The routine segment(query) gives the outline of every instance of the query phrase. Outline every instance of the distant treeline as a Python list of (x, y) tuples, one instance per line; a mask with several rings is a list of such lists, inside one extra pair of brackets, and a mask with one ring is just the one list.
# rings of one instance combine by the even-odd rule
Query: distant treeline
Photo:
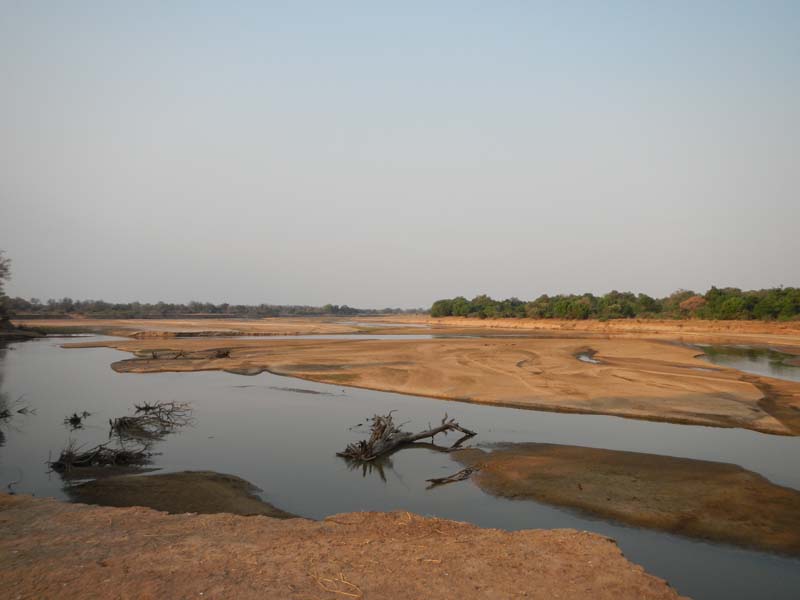
[(197, 302), (181, 303), (143, 303), (139, 302), (121, 303), (111, 303), (100, 300), (74, 300), (70, 298), (52, 299), (43, 302), (36, 298), (26, 299), (17, 297), (7, 299), (7, 307), (10, 313), (18, 318), (51, 318), (77, 316), (83, 316), (91, 318), (158, 318), (187, 316), (209, 318), (239, 317), (246, 318), (254, 318), (288, 316), (320, 316), (325, 315), (346, 316), (424, 312), (424, 309), (410, 310), (397, 308), (373, 309), (363, 309), (342, 305), (327, 304), (320, 307), (297, 305), (273, 305), (269, 304), (247, 305), (222, 303), (218, 304)]
[(590, 293), (579, 295), (543, 295), (532, 301), (523, 301), (516, 298), (497, 300), (485, 295), (478, 295), (470, 301), (463, 297), (438, 300), (433, 304), (430, 313), (433, 317), (456, 316), (484, 318), (589, 319), (658, 318), (680, 319), (684, 318), (750, 320), (791, 320), (800, 318), (800, 288), (776, 288), (748, 291), (735, 288), (712, 288), (702, 295), (686, 290), (680, 290), (664, 298), (654, 298), (647, 295), (614, 291), (598, 297)]

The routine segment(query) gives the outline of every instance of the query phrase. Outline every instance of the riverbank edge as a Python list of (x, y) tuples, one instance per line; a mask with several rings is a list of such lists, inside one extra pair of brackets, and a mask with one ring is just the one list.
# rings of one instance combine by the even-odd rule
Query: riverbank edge
[(618, 599), (672, 599), (681, 597), (668, 584), (626, 559), (614, 541), (596, 534), (563, 529), (509, 532), (403, 512), (339, 514), (319, 521), (229, 515), (170, 515), (145, 508), (106, 508), (0, 493), (0, 553), (7, 558), (0, 574), (0, 589), (12, 589), (22, 597), (55, 598), (83, 598), (89, 589), (94, 597), (227, 597), (250, 598), (281, 597), (290, 599), (343, 597), (385, 599), (489, 597), (542, 597)]

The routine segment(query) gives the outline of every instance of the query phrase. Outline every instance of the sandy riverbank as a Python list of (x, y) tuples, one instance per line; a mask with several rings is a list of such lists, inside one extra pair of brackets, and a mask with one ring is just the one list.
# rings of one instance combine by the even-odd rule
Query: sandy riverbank
[(474, 319), (455, 317), (435, 319), (425, 315), (397, 315), (384, 317), (358, 317), (358, 326), (346, 319), (326, 317), (245, 319), (89, 319), (81, 318), (65, 319), (17, 320), (15, 324), (54, 333), (88, 332), (139, 338), (152, 337), (251, 335), (300, 335), (369, 333), (405, 335), (410, 334), (499, 336), (509, 335), (568, 338), (607, 337), (660, 339), (673, 341), (706, 343), (771, 345), (792, 353), (800, 354), (800, 322), (669, 320), (653, 320), (631, 319), (604, 321), (592, 320)]
[(517, 499), (528, 499), (576, 509), (631, 525), (792, 555), (800, 555), (800, 492), (773, 484), (760, 475), (730, 464), (648, 454), (552, 444), (525, 443), (500, 445), (488, 452), (477, 449), (467, 449), (454, 453), (453, 457), (463, 464), (480, 468), (471, 478), (485, 491), (494, 495)]
[[(132, 339), (66, 344), (70, 347), (106, 346), (133, 353), (135, 357), (112, 364), (118, 372), (142, 372), (224, 370), (247, 375), (264, 371), (329, 383), (447, 399), (553, 411), (616, 415), (622, 417), (727, 427), (741, 427), (774, 434), (800, 435), (800, 383), (746, 374), (733, 369), (715, 367), (697, 357), (698, 351), (672, 343), (632, 337), (616, 338), (547, 337), (543, 338), (459, 338), (420, 340), (328, 340), (271, 340), (179, 338), (165, 340)], [(590, 351), (599, 364), (584, 363), (575, 356)]]
[(0, 587), (21, 598), (105, 598), (182, 598), (195, 597), (317, 599), (351, 598), (392, 599), (530, 598), (595, 599), (663, 599), (680, 597), (666, 583), (626, 560), (614, 542), (596, 534), (566, 530), (535, 530), (507, 532), (405, 513), (349, 513), (319, 521), (226, 515), (169, 515), (144, 508), (104, 508), (0, 494), (0, 554), (3, 558)]
[(800, 321), (788, 321), (784, 322), (768, 321), (719, 320), (715, 321), (691, 319), (680, 320), (644, 319), (618, 319), (603, 321), (594, 319), (580, 320), (552, 319), (483, 319), (459, 317), (434, 318), (427, 315), (394, 315), (382, 317), (364, 317), (359, 320), (366, 325), (371, 322), (380, 323), (426, 325), (430, 327), (496, 329), (524, 331), (550, 331), (613, 334), (631, 333), (642, 334), (667, 333), (671, 335), (680, 334), (710, 334), (744, 336), (768, 336), (793, 337), (800, 342)]
[(362, 328), (350, 325), (337, 323), (328, 318), (275, 318), (253, 319), (97, 319), (75, 318), (73, 319), (54, 319), (14, 320), (15, 325), (49, 333), (75, 333), (86, 332), (135, 338), (195, 336), (284, 335), (310, 335), (358, 333)]

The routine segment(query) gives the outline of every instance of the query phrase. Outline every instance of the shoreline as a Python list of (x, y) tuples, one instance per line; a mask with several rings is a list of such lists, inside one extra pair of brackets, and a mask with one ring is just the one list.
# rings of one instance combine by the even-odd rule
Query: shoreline
[[(645, 420), (720, 427), (739, 427), (776, 435), (800, 435), (800, 383), (744, 373), (728, 367), (714, 366), (696, 357), (701, 353), (671, 341), (624, 337), (585, 338), (561, 337), (399, 339), (395, 340), (356, 339), (250, 340), (243, 338), (222, 341), (211, 338), (128, 339), (64, 344), (69, 348), (108, 347), (132, 353), (134, 357), (114, 362), (111, 367), (117, 372), (140, 373), (219, 370), (248, 376), (262, 372), (331, 384), (433, 398), (553, 412), (607, 415)], [(579, 361), (575, 354), (594, 350), (598, 365)]]
[(416, 516), (408, 512), (340, 514), (318, 521), (223, 514), (209, 515), (170, 515), (145, 508), (106, 508), (0, 494), (0, 553), (6, 557), (5, 568), (0, 571), (0, 586), (25, 597), (83, 598), (90, 581), (95, 595), (105, 597), (214, 597), (307, 599), (312, 598), (392, 598), (396, 599), (490, 597), (557, 597), (576, 600), (588, 597), (604, 600), (673, 599), (682, 597), (664, 581), (626, 559), (614, 541), (596, 534), (566, 529), (506, 532), (443, 519)]

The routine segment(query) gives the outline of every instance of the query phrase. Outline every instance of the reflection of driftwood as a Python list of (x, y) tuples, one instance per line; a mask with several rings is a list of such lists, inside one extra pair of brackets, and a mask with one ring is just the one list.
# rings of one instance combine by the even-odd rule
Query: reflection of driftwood
[(84, 410), (82, 413), (74, 413), (64, 419), (64, 424), (70, 426), (71, 430), (79, 429), (83, 427), (83, 420), (92, 414)]
[(414, 434), (402, 431), (393, 423), (391, 412), (385, 416), (375, 415), (371, 420), (371, 434), (369, 439), (349, 444), (345, 450), (336, 455), (352, 460), (365, 462), (371, 461), (380, 456), (393, 452), (401, 447), (423, 439), (431, 438), (431, 442), (437, 434), (458, 431), (464, 434), (451, 448), (457, 447), (466, 439), (476, 435), (476, 433), (460, 426), (454, 419), (448, 419), (446, 414), (439, 426)]
[(413, 442), (399, 446), (375, 459), (370, 461), (364, 461), (347, 457), (344, 456), (348, 470), (353, 471), (360, 471), (364, 478), (375, 473), (382, 481), (387, 482), (387, 472), (392, 472), (399, 478), (401, 477), (395, 470), (392, 462), (391, 455), (402, 449), (424, 449), (442, 453), (447, 453), (459, 449), (460, 443), (473, 436), (469, 435), (465, 435), (451, 446), (444, 446), (429, 442)]
[(0, 420), (8, 420), (15, 414), (21, 414), (25, 415), (30, 414), (36, 414), (36, 410), (22, 403), (25, 395), (20, 395), (15, 402), (9, 404), (6, 396), (3, 393), (0, 397)]
[(50, 468), (57, 472), (66, 472), (73, 468), (82, 468), (100, 466), (127, 466), (147, 463), (150, 456), (145, 447), (132, 449), (124, 448), (109, 448), (107, 443), (96, 446), (83, 452), (76, 444), (74, 440), (70, 440), (69, 444), (60, 454), (58, 459), (49, 463)]
[(124, 416), (109, 421), (110, 427), (110, 435), (114, 435), (122, 439), (130, 438), (151, 440), (160, 438), (176, 429), (192, 423), (191, 408), (189, 404), (172, 402), (161, 402), (150, 404), (145, 402), (141, 405), (135, 405), (136, 414), (132, 416)]
[(384, 456), (375, 460), (367, 462), (354, 459), (346, 458), (345, 459), (348, 470), (353, 471), (360, 471), (363, 478), (376, 474), (384, 483), (387, 482), (386, 471), (394, 471), (391, 458)]
[(480, 469), (477, 467), (467, 467), (450, 476), (439, 478), (434, 478), (426, 480), (429, 484), (428, 489), (441, 485), (464, 480), (470, 477), (475, 472)]

